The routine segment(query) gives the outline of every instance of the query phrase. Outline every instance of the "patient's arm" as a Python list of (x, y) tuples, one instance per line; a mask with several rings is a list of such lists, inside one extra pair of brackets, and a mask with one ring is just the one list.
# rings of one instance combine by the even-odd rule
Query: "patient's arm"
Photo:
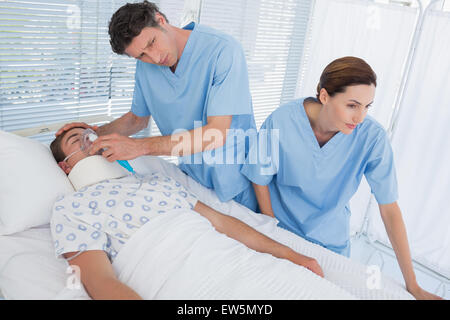
[(300, 254), (288, 247), (277, 242), (261, 233), (238, 219), (221, 213), (198, 201), (194, 208), (194, 210), (209, 220), (216, 230), (244, 244), (248, 247), (259, 252), (272, 254), (275, 257), (289, 260), (294, 263), (305, 267), (323, 278), (323, 271), (315, 259)]
[[(100, 250), (94, 250), (81, 253), (81, 254), (69, 261), (69, 265), (77, 265), (80, 269), (81, 282), (92, 299), (112, 300), (121, 299), (119, 300), (134, 299), (142, 299), (136, 292), (129, 287), (118, 280), (115, 275), (111, 264), (105, 252)], [(64, 254), (64, 258), (69, 258), (77, 254), (79, 252), (72, 252)]]

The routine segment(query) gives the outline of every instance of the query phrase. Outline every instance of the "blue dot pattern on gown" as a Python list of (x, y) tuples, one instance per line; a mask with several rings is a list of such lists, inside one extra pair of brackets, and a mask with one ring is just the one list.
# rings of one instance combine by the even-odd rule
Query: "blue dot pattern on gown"
[(130, 176), (119, 179), (106, 180), (90, 186), (85, 187), (70, 195), (59, 196), (54, 204), (51, 225), (52, 236), (56, 255), (59, 256), (65, 253), (92, 250), (102, 250), (106, 252), (109, 258), (113, 260), (127, 240), (144, 224), (151, 223), (151, 219), (161, 214), (174, 210), (184, 209), (189, 210), (193, 208), (197, 200), (195, 196), (188, 192), (180, 183), (161, 173), (157, 172), (146, 176), (144, 181), (140, 187), (137, 178)]

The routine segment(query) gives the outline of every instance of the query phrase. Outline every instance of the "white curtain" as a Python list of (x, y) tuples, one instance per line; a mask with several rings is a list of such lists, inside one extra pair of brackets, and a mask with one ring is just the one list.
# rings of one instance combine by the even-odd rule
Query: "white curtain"
[[(310, 29), (307, 38), (299, 79), (300, 79), (296, 97), (315, 96), (317, 86), (321, 74), (326, 65), (336, 58), (347, 56), (356, 56), (362, 58), (371, 65), (378, 77), (376, 94), (373, 106), (368, 113), (374, 116), (386, 129), (389, 123), (407, 55), (418, 15), (418, 9), (393, 5), (375, 3), (371, 1), (355, 0), (321, 0), (315, 2)], [(351, 219), (351, 235), (360, 231), (371, 194), (367, 183), (364, 178), (360, 188), (351, 201), (352, 214)]]
[[(450, 278), (450, 119), (450, 12), (430, 11), (425, 17), (423, 28), (402, 103), (401, 102), (399, 118), (393, 137), (393, 145), (399, 184), (399, 202), (407, 228), (412, 254), (415, 259)], [(371, 208), (371, 222), (368, 230), (370, 237), (385, 243), (389, 242), (379, 215), (375, 213), (376, 208)]]
[(227, 1), (217, 0), (203, 0), (201, 9), (200, 22), (227, 33), (236, 38), (243, 46), (248, 67), (249, 79), (256, 124), (258, 128), (271, 112), (281, 104), (294, 99), (298, 78), (297, 80), (303, 49), (304, 41), (308, 25), (312, 0), (231, 0)]

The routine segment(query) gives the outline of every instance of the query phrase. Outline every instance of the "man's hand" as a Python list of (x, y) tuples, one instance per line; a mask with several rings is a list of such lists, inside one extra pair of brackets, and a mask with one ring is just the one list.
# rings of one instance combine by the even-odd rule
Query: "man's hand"
[(118, 160), (131, 160), (146, 154), (143, 143), (143, 139), (137, 139), (131, 138), (117, 134), (110, 134), (108, 135), (100, 136), (93, 142), (92, 147), (89, 153), (91, 155), (97, 154), (99, 150), (104, 149), (102, 156), (111, 162)]
[(73, 122), (65, 125), (61, 128), (55, 133), (55, 136), (58, 136), (64, 132), (69, 130), (72, 128), (77, 127), (90, 128), (95, 131), (97, 131), (98, 127), (97, 125), (91, 126), (89, 124), (82, 122)]

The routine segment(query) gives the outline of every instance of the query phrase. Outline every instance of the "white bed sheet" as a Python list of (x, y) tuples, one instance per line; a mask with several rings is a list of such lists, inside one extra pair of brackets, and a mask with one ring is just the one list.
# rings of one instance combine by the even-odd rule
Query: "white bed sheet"
[[(353, 261), (319, 246), (308, 242), (287, 231), (275, 226), (274, 219), (267, 216), (253, 213), (246, 208), (233, 201), (221, 203), (213, 191), (202, 186), (186, 175), (175, 165), (157, 157), (145, 156), (132, 161), (131, 164), (137, 172), (146, 173), (156, 171), (163, 172), (176, 179), (198, 197), (201, 201), (222, 212), (236, 217), (264, 233), (302, 253), (316, 258), (324, 270), (325, 278), (331, 281), (361, 299), (412, 299), (411, 295), (406, 291), (403, 285), (387, 277), (382, 276), (383, 290), (372, 290), (368, 288), (366, 283), (369, 276), (366, 272), (367, 268), (358, 262)], [(77, 289), (70, 285), (71, 274), (67, 271), (68, 263), (62, 259), (56, 259), (54, 252), (49, 226), (38, 227), (8, 236), (0, 236), (0, 287), (6, 299), (90, 299), (83, 287)]]
[[(59, 295), (63, 297), (64, 292), (67, 292), (66, 283), (70, 275), (66, 271), (69, 263), (62, 259), (56, 259), (55, 256), (49, 225), (40, 227), (29, 229), (22, 232), (7, 236), (0, 236), (0, 288), (5, 299), (20, 300), (28, 300), (41, 299), (45, 300), (52, 299)], [(82, 286), (78, 293), (71, 292), (71, 297), (89, 298)]]

